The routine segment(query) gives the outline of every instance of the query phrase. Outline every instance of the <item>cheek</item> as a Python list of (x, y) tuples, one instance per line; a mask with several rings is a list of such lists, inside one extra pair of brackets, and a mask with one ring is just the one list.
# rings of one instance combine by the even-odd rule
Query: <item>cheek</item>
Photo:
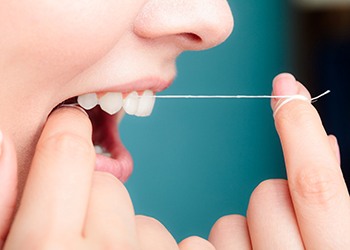
[(19, 50), (20, 54), (39, 64), (50, 67), (55, 66), (84, 67), (94, 62), (110, 50), (121, 37), (126, 32), (132, 28), (132, 22), (137, 12), (137, 6), (132, 7), (129, 1), (119, 0), (59, 0), (38, 0), (34, 1), (9, 1), (6, 15), (10, 18), (12, 39), (16, 39)]

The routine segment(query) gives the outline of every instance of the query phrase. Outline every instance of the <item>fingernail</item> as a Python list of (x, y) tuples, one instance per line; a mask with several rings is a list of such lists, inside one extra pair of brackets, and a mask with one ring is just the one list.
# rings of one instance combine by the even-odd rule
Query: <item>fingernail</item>
[(333, 144), (333, 148), (335, 151), (336, 157), (338, 161), (339, 165), (341, 163), (341, 159), (340, 148), (337, 138), (334, 136)]
[(74, 108), (81, 111), (83, 113), (88, 117), (89, 117), (88, 113), (81, 107), (77, 104), (62, 104), (58, 106), (50, 113), (49, 117), (54, 111), (55, 111), (62, 108)]
[(281, 74), (274, 80), (273, 87), (273, 94), (276, 96), (292, 96), (288, 98), (282, 98), (275, 101), (274, 102), (272, 106), (273, 110), (273, 116), (275, 117), (278, 112), (281, 108), (282, 107), (288, 103), (294, 100), (300, 100), (309, 101), (307, 97), (304, 96), (299, 94), (299, 90), (297, 81), (296, 80), (292, 75), (288, 74)]
[(298, 86), (295, 78), (290, 74), (282, 74), (278, 76), (277, 76), (275, 80), (274, 79), (273, 89), (274, 95), (294, 95), (298, 93)]

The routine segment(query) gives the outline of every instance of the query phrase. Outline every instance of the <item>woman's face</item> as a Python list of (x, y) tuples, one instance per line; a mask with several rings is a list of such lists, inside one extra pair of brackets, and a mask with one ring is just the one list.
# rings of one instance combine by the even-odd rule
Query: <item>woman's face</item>
[(16, 147), (22, 181), (24, 180), (39, 136), (46, 119), (53, 108), (67, 99), (89, 93), (96, 93), (99, 98), (110, 92), (119, 92), (124, 98), (133, 91), (137, 91), (140, 95), (145, 89), (157, 92), (167, 87), (176, 75), (175, 60), (180, 53), (186, 50), (200, 50), (212, 47), (224, 41), (230, 35), (233, 25), (232, 15), (226, 0), (58, 0), (24, 0), (20, 1), (4, 0), (0, 3), (0, 101), (0, 128), (12, 137)]

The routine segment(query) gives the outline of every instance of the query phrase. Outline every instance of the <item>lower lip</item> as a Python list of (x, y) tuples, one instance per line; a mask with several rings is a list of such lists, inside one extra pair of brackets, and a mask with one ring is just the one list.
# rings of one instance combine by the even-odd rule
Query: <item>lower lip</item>
[(114, 87), (106, 89), (100, 89), (99, 92), (116, 92), (129, 93), (133, 91), (142, 91), (142, 92), (147, 89), (151, 90), (154, 92), (159, 92), (164, 90), (169, 87), (172, 83), (174, 79), (175, 78), (170, 78), (170, 80), (164, 80), (157, 77), (149, 77), (141, 79), (140, 79), (136, 81), (129, 82), (124, 84), (120, 84)]
[(96, 159), (95, 170), (98, 171), (106, 172), (111, 174), (123, 182), (126, 182), (132, 173), (133, 169), (133, 163), (132, 158), (129, 152), (122, 146), (124, 148), (122, 151), (118, 150), (118, 155), (114, 157), (116, 158), (105, 156), (100, 154), (96, 154)]

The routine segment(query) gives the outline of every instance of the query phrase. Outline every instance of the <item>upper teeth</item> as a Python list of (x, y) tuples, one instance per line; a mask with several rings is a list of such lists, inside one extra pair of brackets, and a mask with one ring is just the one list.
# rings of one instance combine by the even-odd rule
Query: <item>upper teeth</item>
[(91, 94), (86, 94), (78, 97), (78, 101), (79, 105), (83, 107), (85, 109), (89, 110), (93, 108), (97, 105), (98, 101), (97, 95), (94, 93), (89, 93)]
[(131, 92), (129, 95), (128, 94), (124, 100), (123, 107), (126, 113), (131, 115), (135, 115), (137, 112), (139, 108), (139, 98), (137, 92), (133, 91), (135, 92)]
[(123, 98), (121, 93), (107, 93), (99, 99), (99, 104), (101, 108), (101, 109), (110, 114), (114, 114), (118, 112), (122, 108), (123, 104)]
[(98, 98), (97, 94), (93, 93), (87, 94), (82, 95), (78, 97), (78, 101), (79, 105), (85, 109), (91, 109), (99, 104), (102, 110), (112, 115), (118, 112), (123, 108), (125, 112), (131, 115), (142, 116), (149, 116), (152, 112), (155, 102), (154, 92), (146, 89), (140, 97), (136, 91), (130, 93), (123, 99), (122, 93), (116, 92), (110, 92)]

